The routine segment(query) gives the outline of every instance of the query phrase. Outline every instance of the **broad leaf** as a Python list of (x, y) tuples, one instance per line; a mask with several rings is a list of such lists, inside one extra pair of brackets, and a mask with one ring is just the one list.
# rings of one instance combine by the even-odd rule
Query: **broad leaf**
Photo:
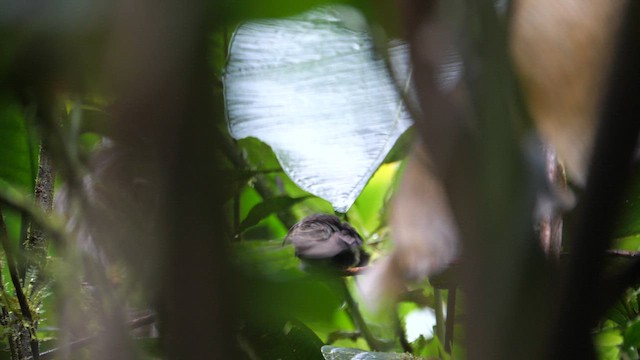
[[(24, 195), (32, 196), (34, 190), (37, 173), (38, 153), (39, 144), (34, 130), (25, 119), (23, 107), (5, 98), (0, 101), (0, 181), (14, 190), (20, 191)], [(18, 242), (20, 237), (21, 217), (20, 213), (7, 207), (3, 207), (2, 212), (9, 237), (13, 242)]]
[[(225, 95), (230, 132), (234, 138), (256, 137), (271, 146), (287, 175), (304, 190), (330, 201), (337, 211), (346, 212), (401, 134), (412, 124), (384, 61), (375, 52), (373, 39), (368, 35), (366, 21), (355, 9), (341, 7), (315, 10), (293, 18), (276, 20), (263, 20), (246, 23), (238, 28), (231, 42), (228, 66), (224, 77)], [(390, 58), (402, 87), (408, 89), (408, 49), (405, 44), (397, 43), (389, 49)]]
[(321, 360), (323, 359), (320, 349), (323, 343), (314, 332), (301, 322), (293, 319), (288, 321), (281, 319), (260, 323), (248, 322), (244, 323), (239, 334), (241, 349), (254, 354), (257, 358), (266, 359), (280, 359), (284, 360), (289, 359), (293, 360), (298, 359), (316, 359)]
[(244, 294), (238, 300), (238, 306), (244, 318), (268, 321), (272, 317), (294, 317), (302, 321), (324, 322), (327, 326), (331, 325), (335, 313), (339, 311), (343, 300), (340, 293), (334, 289), (334, 278), (308, 274), (301, 270), (299, 260), (295, 257), (293, 246), (283, 246), (281, 241), (270, 242), (260, 241), (244, 241), (233, 244), (232, 251), (234, 264), (238, 270), (237, 281), (243, 284), (244, 288), (251, 289), (250, 293)]
[(336, 347), (327, 345), (322, 347), (322, 354), (325, 360), (403, 360), (420, 359), (418, 358), (406, 353), (394, 353), (372, 352), (368, 352), (357, 349)]
[(15, 187), (30, 193), (33, 192), (34, 185), (37, 169), (37, 145), (31, 132), (34, 130), (29, 128), (23, 115), (23, 111), (17, 104), (4, 102), (0, 104), (0, 151), (0, 177)]

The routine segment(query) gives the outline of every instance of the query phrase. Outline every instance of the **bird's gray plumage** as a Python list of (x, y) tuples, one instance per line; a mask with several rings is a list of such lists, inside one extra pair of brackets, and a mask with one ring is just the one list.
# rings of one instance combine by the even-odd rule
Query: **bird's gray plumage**
[(293, 226), (286, 237), (285, 242), (290, 243), (294, 246), (296, 256), (304, 260), (328, 260), (338, 266), (344, 268), (355, 266), (365, 266), (369, 257), (361, 248), (363, 242), (362, 238), (352, 226), (345, 222), (341, 222), (337, 216), (326, 214), (315, 214), (307, 217)]

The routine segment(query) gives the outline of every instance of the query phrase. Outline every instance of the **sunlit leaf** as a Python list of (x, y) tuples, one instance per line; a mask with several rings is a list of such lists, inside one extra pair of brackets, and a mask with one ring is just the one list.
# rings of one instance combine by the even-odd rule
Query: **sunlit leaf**
[(606, 330), (596, 335), (595, 340), (596, 345), (600, 347), (612, 347), (620, 345), (623, 343), (623, 337), (618, 330), (610, 329), (612, 330)]
[(278, 282), (301, 279), (306, 276), (300, 268), (300, 261), (295, 257), (293, 247), (289, 245), (283, 246), (281, 241), (245, 241), (234, 243), (231, 249), (234, 256), (235, 263), (245, 272), (254, 277), (266, 278), (270, 281)]
[(240, 270), (238, 281), (246, 288), (251, 290), (250, 294), (240, 297), (238, 306), (247, 318), (264, 320), (273, 317), (294, 317), (302, 321), (324, 322), (327, 326), (332, 324), (334, 315), (340, 308), (343, 301), (340, 292), (334, 289), (333, 278), (307, 274), (300, 269), (300, 263), (294, 254), (293, 246), (282, 246), (282, 242), (245, 241), (233, 244), (232, 250), (236, 267)]
[(415, 341), (412, 344), (415, 353), (421, 356), (428, 358), (436, 358), (446, 360), (450, 359), (450, 355), (445, 352), (444, 347), (436, 335), (434, 338), (428, 339), (423, 338), (425, 337), (420, 337)]
[[(375, 52), (373, 39), (366, 33), (367, 25), (362, 16), (353, 8), (322, 8), (290, 19), (256, 21), (245, 24), (238, 28), (232, 40), (228, 64), (224, 78), (229, 127), (233, 137), (240, 139), (252, 136), (258, 138), (271, 146), (286, 173), (304, 190), (330, 201), (336, 210), (346, 212), (401, 134), (410, 126), (411, 122), (384, 62)], [(400, 81), (408, 87), (408, 49), (405, 44), (395, 43), (389, 51)]]
[(381, 217), (382, 209), (386, 204), (385, 200), (392, 184), (398, 168), (398, 163), (393, 163), (389, 164), (383, 164), (376, 172), (364, 189), (348, 213), (350, 223), (360, 230), (361, 234), (367, 237), (377, 230), (385, 219)]

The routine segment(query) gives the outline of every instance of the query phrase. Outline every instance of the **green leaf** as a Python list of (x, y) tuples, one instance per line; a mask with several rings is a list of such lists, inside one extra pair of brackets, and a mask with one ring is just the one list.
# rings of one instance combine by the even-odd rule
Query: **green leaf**
[[(23, 108), (18, 104), (4, 97), (0, 102), (0, 145), (0, 178), (3, 182), (24, 195), (32, 196), (35, 186), (35, 179), (37, 175), (38, 151), (39, 144), (35, 135), (35, 130), (30, 126), (25, 118)], [(22, 217), (18, 211), (3, 206), (2, 211), (6, 225), (9, 238), (15, 243), (20, 242)]]
[(620, 219), (616, 225), (615, 232), (615, 237), (620, 238), (628, 238), (626, 242), (631, 242), (635, 247), (628, 250), (640, 250), (640, 171), (640, 167), (636, 166), (630, 187), (621, 208), (621, 214)]
[(365, 237), (369, 237), (373, 232), (380, 229), (386, 219), (381, 217), (381, 215), (386, 204), (387, 196), (398, 168), (398, 163), (384, 164), (379, 167), (363, 190), (354, 204), (348, 212), (349, 220)]
[(624, 347), (627, 348), (632, 347), (636, 347), (640, 346), (640, 321), (636, 320), (624, 330)]
[(442, 359), (446, 360), (452, 357), (444, 351), (444, 348), (437, 336), (427, 340), (421, 335), (417, 340), (412, 343), (413, 348), (415, 353), (421, 356), (428, 358), (435, 358)]
[(14, 187), (29, 193), (33, 192), (37, 170), (38, 147), (36, 139), (32, 134), (33, 130), (28, 126), (21, 107), (14, 103), (4, 101), (0, 106), (0, 147), (0, 179), (3, 179)]
[(596, 335), (595, 340), (595, 344), (599, 347), (614, 347), (622, 344), (624, 340), (619, 330), (615, 329), (610, 329), (602, 332)]
[(253, 226), (270, 215), (289, 209), (292, 206), (308, 198), (308, 196), (293, 198), (289, 196), (279, 196), (277, 197), (271, 198), (259, 203), (252, 208), (246, 218), (240, 223), (240, 231), (243, 231), (252, 226)]
[(247, 319), (289, 318), (294, 317), (303, 321), (312, 321), (332, 327), (334, 315), (340, 308), (343, 302), (340, 292), (336, 291), (333, 284), (334, 278), (308, 274), (299, 269), (300, 261), (295, 257), (293, 246), (282, 246), (281, 242), (246, 241), (233, 244), (232, 250), (234, 263), (238, 270), (239, 282), (243, 283), (244, 288), (252, 290), (241, 298), (238, 307)]
[(288, 320), (279, 319), (275, 321), (261, 322), (258, 323), (250, 321), (246, 322), (241, 329), (240, 334), (240, 345), (241, 349), (254, 355), (262, 359), (273, 359), (292, 360), (299, 359), (322, 360), (320, 349), (323, 343), (311, 329), (301, 322), (294, 319)]
[(263, 170), (282, 170), (280, 164), (270, 146), (256, 138), (252, 137), (248, 137), (237, 141), (238, 146), (242, 152), (247, 163), (252, 167)]
[(300, 261), (295, 257), (293, 246), (289, 245), (283, 246), (281, 241), (244, 241), (233, 243), (231, 248), (233, 256), (234, 263), (246, 273), (256, 277), (265, 277), (272, 281), (282, 281), (295, 280), (307, 276), (300, 268)]
[(313, 7), (323, 5), (334, 2), (339, 2), (341, 1), (321, 0), (298, 0), (294, 1), (288, 0), (273, 0), (266, 2), (259, 1), (259, 2), (247, 0), (236, 0), (232, 3), (237, 7), (238, 11), (243, 17), (252, 18), (278, 17), (289, 16), (308, 10)]

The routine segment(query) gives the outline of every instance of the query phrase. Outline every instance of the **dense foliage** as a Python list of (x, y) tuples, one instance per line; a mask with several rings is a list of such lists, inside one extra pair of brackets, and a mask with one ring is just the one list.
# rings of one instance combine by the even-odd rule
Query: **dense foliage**
[[(475, 20), (457, 30), (470, 38), (460, 56), (469, 64), (466, 108), (475, 125), (453, 139), (463, 145), (448, 153), (449, 167), (436, 155), (432, 166), (443, 171), (446, 190), (463, 231), (465, 256), (444, 274), (407, 283), (398, 302), (381, 302), (375, 312), (361, 293), (361, 277), (304, 269), (290, 244), (282, 243), (290, 227), (309, 214), (335, 212), (359, 231), (374, 266), (394, 248), (390, 221), (391, 203), (409, 159), (411, 145), (432, 129), (421, 116), (447, 110), (448, 101), (424, 100), (430, 94), (417, 62), (416, 93), (409, 91), (406, 52), (415, 46), (416, 23), (429, 25), (430, 6), (407, 0), (404, 14), (393, 4), (363, 1), (178, 2), (66, 0), (39, 7), (34, 4), (11, 2), (0, 5), (0, 235), (0, 359), (60, 358), (383, 359), (541, 358), (543, 354), (596, 356), (601, 359), (639, 359), (640, 317), (637, 256), (640, 249), (640, 179), (630, 164), (638, 129), (624, 122), (635, 109), (625, 105), (625, 89), (637, 89), (637, 76), (615, 77), (602, 117), (612, 116), (608, 106), (620, 109), (620, 120), (603, 129), (586, 189), (574, 188), (578, 204), (566, 213), (565, 244), (560, 258), (544, 257), (533, 229), (533, 200), (544, 186), (529, 171), (522, 132), (533, 132), (506, 56), (506, 15), (498, 20), (493, 2), (458, 1), (449, 7)], [(320, 84), (365, 108), (346, 109), (352, 102), (309, 105), (323, 116), (348, 114), (348, 122), (324, 123), (316, 115), (304, 119), (279, 97), (274, 108), (243, 108), (249, 100), (240, 96), (239, 105), (224, 97), (234, 75), (240, 79), (249, 72), (263, 80), (275, 71), (289, 81), (310, 76), (308, 72), (291, 74), (277, 62), (228, 69), (234, 29), (257, 19), (301, 19), (301, 13), (328, 3), (353, 6), (338, 10), (356, 16), (340, 18), (351, 27), (337, 29), (359, 43), (358, 62), (348, 59), (347, 75), (366, 65), (386, 81), (363, 87), (347, 76)], [(326, 142), (333, 148), (319, 148), (319, 155), (350, 156), (343, 180), (357, 184), (345, 194), (328, 185), (341, 170), (307, 161), (296, 148)], [(267, 134), (234, 129), (233, 117), (238, 111), (250, 120), (288, 116)], [(328, 66), (310, 73), (331, 78), (336, 59), (322, 53), (300, 67)], [(292, 140), (284, 136), (301, 124), (313, 127)], [(383, 102), (395, 111), (389, 119), (376, 107)], [(341, 198), (339, 206), (309, 191)], [(313, 18), (313, 26), (327, 30), (325, 19)], [(408, 40), (402, 47), (386, 40), (398, 37)], [(600, 209), (605, 212), (600, 225), (593, 220)], [(418, 100), (424, 111), (410, 108)], [(398, 51), (404, 58), (393, 67)], [(633, 61), (635, 48), (625, 55)], [(367, 171), (352, 175), (357, 166)], [(616, 68), (628, 70), (623, 60)], [(274, 137), (285, 142), (268, 144)]]

